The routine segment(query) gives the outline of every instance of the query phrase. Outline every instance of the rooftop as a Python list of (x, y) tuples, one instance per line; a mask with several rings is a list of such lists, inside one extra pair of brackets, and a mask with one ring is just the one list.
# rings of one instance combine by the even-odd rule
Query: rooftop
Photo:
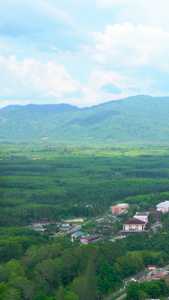
[(146, 223), (136, 218), (131, 218), (133, 219), (130, 219), (123, 224), (130, 224), (143, 225)]
[(148, 265), (148, 267), (157, 267), (157, 265)]
[(156, 206), (157, 208), (162, 207), (169, 207), (169, 200), (164, 201), (166, 202), (162, 202), (160, 203)]
[(128, 206), (128, 203), (120, 203), (115, 206), (117, 206), (121, 207)]
[(136, 215), (139, 216), (148, 216), (150, 214), (147, 212), (136, 212)]
[(165, 278), (166, 276), (166, 274), (156, 274), (156, 278)]
[(79, 236), (81, 236), (85, 234), (81, 231), (75, 232), (75, 234)]
[(94, 234), (92, 235), (85, 236), (82, 238), (88, 239), (86, 240), (91, 240), (99, 238), (99, 235), (98, 234)]

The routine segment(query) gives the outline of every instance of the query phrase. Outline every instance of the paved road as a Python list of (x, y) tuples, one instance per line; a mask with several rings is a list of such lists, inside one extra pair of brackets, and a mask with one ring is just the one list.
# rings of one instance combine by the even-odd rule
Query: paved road
[[(132, 280), (132, 278), (141, 278), (140, 282), (141, 281), (150, 281), (154, 280), (157, 273), (165, 273), (163, 272), (169, 270), (169, 265), (166, 265), (165, 267), (158, 269), (155, 271), (143, 271), (139, 272), (136, 274), (127, 278), (125, 278), (123, 282), (125, 286), (126, 286), (128, 282)], [(126, 287), (121, 288), (123, 289), (118, 290), (120, 291), (114, 293), (110, 296), (105, 299), (107, 300), (111, 300), (119, 294), (125, 291), (126, 289)], [(123, 295), (116, 299), (116, 300), (120, 300), (125, 298), (126, 296), (126, 294), (123, 294)]]
[(127, 294), (126, 293), (122, 295), (118, 298), (116, 298), (116, 300), (120, 300), (125, 298)]
[(70, 233), (75, 232), (80, 230), (82, 226), (80, 225), (78, 225), (69, 230), (63, 232), (62, 231), (60, 235), (63, 236)]

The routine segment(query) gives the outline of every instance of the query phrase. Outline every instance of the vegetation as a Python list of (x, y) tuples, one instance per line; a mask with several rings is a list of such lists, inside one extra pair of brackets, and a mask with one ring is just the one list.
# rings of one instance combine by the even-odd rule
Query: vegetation
[(159, 201), (167, 199), (169, 192), (168, 188), (169, 184), (169, 171), (168, 150), (155, 151), (150, 155), (139, 154), (138, 150), (132, 150), (124, 152), (124, 149), (118, 149), (106, 148), (101, 149), (93, 148), (63, 148), (56, 147), (46, 148), (23, 146), (21, 148), (4, 146), (2, 159), (0, 160), (1, 172), (1, 195), (0, 202), (1, 206), (0, 217), (0, 226), (24, 226), (29, 224), (33, 221), (43, 220), (56, 221), (62, 218), (85, 216), (89, 218), (103, 214), (113, 203), (126, 201), (131, 204), (137, 204), (142, 209), (154, 208)]
[(50, 143), (54, 141), (80, 141), (92, 143), (105, 142), (112, 143), (127, 142), (168, 143), (168, 130), (169, 98), (152, 98), (148, 96), (141, 96), (130, 97), (126, 99), (116, 101), (112, 101), (89, 108), (77, 109), (79, 108), (69, 105), (43, 105), (11, 106), (0, 110), (0, 138), (4, 141), (9, 141), (29, 143), (36, 142), (42, 138), (47, 138)]
[[(157, 203), (168, 198), (169, 192), (169, 174), (168, 161), (169, 153), (167, 147), (143, 149), (135, 148), (128, 148), (116, 146), (110, 147), (97, 147), (71, 146), (67, 147), (34, 145), (10, 145), (3, 144), (1, 148), (1, 157), (0, 164), (1, 168), (0, 227), (0, 299), (36, 300), (45, 299), (56, 300), (60, 299), (75, 300), (102, 299), (121, 287), (123, 279), (142, 270), (149, 264), (156, 264), (160, 267), (169, 262), (169, 213), (162, 217), (162, 228), (152, 235), (144, 235), (138, 234), (127, 237), (114, 243), (109, 242), (107, 238), (97, 243), (91, 243), (87, 246), (81, 245), (78, 239), (72, 244), (69, 236), (50, 238), (48, 232), (41, 234), (25, 227), (34, 221), (54, 221), (74, 217), (83, 217), (94, 220), (107, 212), (110, 206), (118, 202), (127, 202), (131, 204), (129, 215), (135, 212), (136, 206), (139, 210), (155, 208)], [(157, 294), (162, 295), (168, 288), (162, 284), (154, 286), (143, 285), (137, 289), (138, 293), (137, 297), (151, 295), (150, 291), (157, 290)], [(121, 225), (119, 220), (118, 224), (112, 225), (112, 232), (116, 233)], [(84, 230), (92, 229), (94, 225), (86, 224)], [(132, 285), (127, 291), (128, 300), (132, 292)]]
[(147, 297), (150, 298), (154, 299), (161, 296), (161, 295), (165, 295), (167, 296), (169, 292), (169, 288), (164, 280), (155, 280), (157, 281), (145, 282), (141, 283), (133, 282), (130, 283), (127, 288), (127, 295), (126, 300), (143, 300), (147, 298)]

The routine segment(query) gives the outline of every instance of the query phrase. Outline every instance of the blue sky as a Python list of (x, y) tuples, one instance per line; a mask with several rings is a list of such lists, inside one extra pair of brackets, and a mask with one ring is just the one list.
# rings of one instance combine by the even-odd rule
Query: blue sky
[(48, 103), (67, 103), (82, 107), (95, 105), (105, 102), (139, 94), (145, 94), (153, 96), (169, 96), (169, 25), (168, 18), (169, 4), (168, 0), (72, 0), (0, 0), (0, 108), (12, 104), (18, 104), (25, 105), (29, 103), (43, 104)]

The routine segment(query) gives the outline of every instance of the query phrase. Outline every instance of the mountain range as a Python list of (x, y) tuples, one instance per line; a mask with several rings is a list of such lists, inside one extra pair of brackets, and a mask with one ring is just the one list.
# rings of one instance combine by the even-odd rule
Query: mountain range
[(0, 109), (0, 139), (4, 141), (22, 141), (31, 140), (33, 141), (43, 139), (62, 141), (97, 141), (104, 142), (109, 140), (115, 142), (169, 142), (169, 97), (153, 97), (140, 95), (114, 101), (111, 101), (98, 105), (86, 108), (80, 108), (67, 104), (60, 104), (38, 105), (32, 104), (25, 106), (15, 105), (11, 105), (4, 108)]

